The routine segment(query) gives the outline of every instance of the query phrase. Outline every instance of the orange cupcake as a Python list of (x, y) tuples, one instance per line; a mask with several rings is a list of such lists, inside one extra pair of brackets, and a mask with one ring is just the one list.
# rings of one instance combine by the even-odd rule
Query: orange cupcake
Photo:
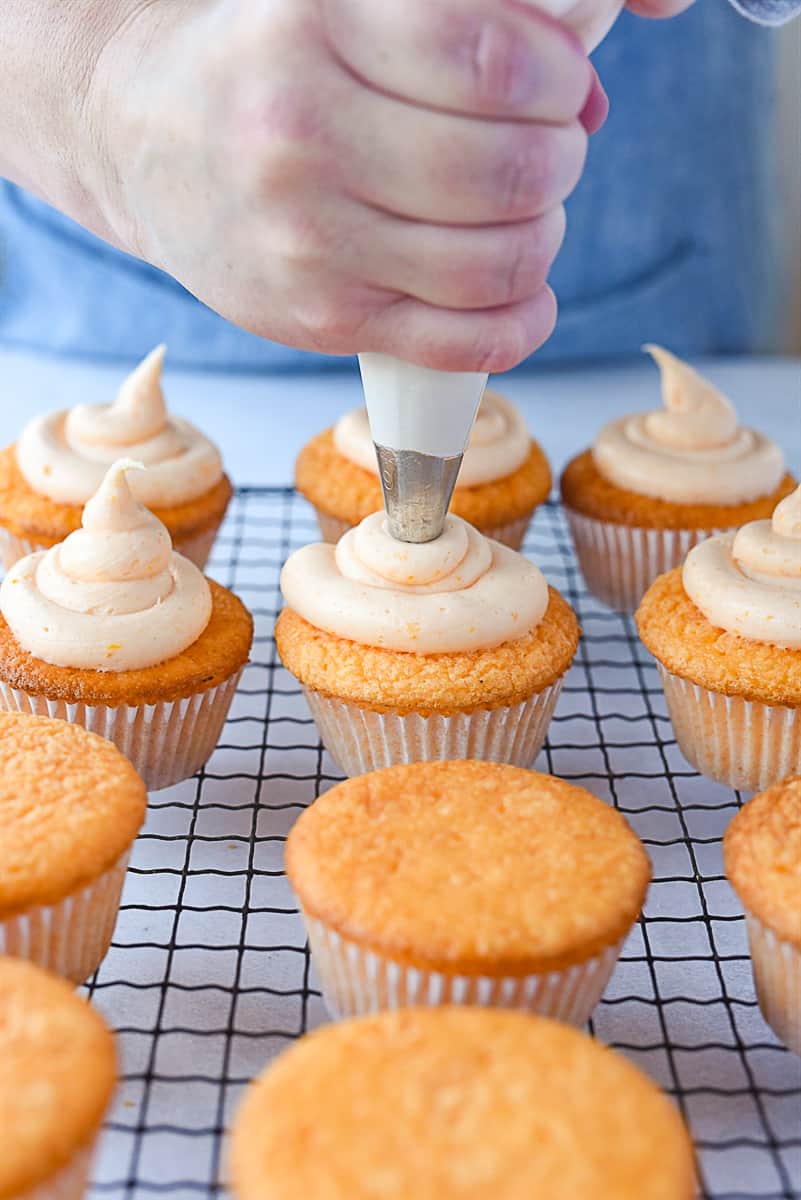
[(160, 384), (165, 347), (160, 346), (150, 353), (124, 383), (115, 401), (108, 405), (79, 405), (70, 410), (57, 410), (36, 418), (24, 428), (17, 442), (0, 452), (0, 556), (8, 571), (22, 556), (54, 546), (80, 527), (83, 506), (96, 492), (108, 467), (117, 459), (127, 455), (145, 463), (150, 470), (132, 483), (135, 497), (151, 509), (167, 528), (176, 549), (202, 568), (206, 563), (232, 494), (231, 482), (223, 472), (219, 451), (191, 423), (168, 414)]
[(276, 646), (284, 666), (301, 682), (324, 743), (346, 774), (353, 775), (401, 762), (470, 758), (529, 765), (540, 749), (566, 673), (578, 644), (579, 628), (571, 607), (547, 584), (538, 568), (513, 550), (488, 539), (455, 516), (448, 516), (442, 537), (424, 544), (400, 543), (390, 536), (383, 511), (367, 518), (334, 547), (324, 544), (308, 546), (290, 556), (280, 578), (286, 606), (275, 627)]
[[(519, 550), (535, 508), (547, 499), (552, 481), (549, 463), (538, 443), (530, 438), (523, 416), (507, 398), (488, 390), (484, 395), (460, 470), (450, 510), (491, 538)], [(314, 505), (324, 541), (335, 543), (349, 529), (383, 507), (376, 457), (365, 408), (349, 411), (336, 425), (320, 434), (304, 447), (296, 461), (296, 488)]]
[(457, 1003), (528, 1009), (578, 1025), (586, 1024), (611, 975), (623, 942), (641, 909), (651, 875), (649, 856), (622, 816), (585, 790), (549, 776), (501, 764), (466, 761), (403, 765), (348, 780), (318, 798), (295, 824), (286, 846), (286, 872), (299, 899), (324, 997), (334, 1016), (354, 1016), (384, 1008)]
[(561, 492), (581, 569), (590, 592), (614, 608), (633, 612), (649, 585), (661, 573), (681, 564), (693, 545), (718, 532), (735, 529), (747, 521), (769, 517), (777, 503), (793, 489), (794, 479), (785, 472), (781, 449), (756, 431), (738, 425), (736, 413), (727, 399), (695, 371), (659, 346), (646, 346), (661, 369), (664, 409), (618, 419), (603, 427), (592, 448), (572, 459), (561, 477)]
[(801, 777), (794, 777), (773, 785), (746, 804), (730, 824), (723, 842), (725, 870), (731, 884), (745, 908), (755, 983), (760, 1006), (765, 1019), (788, 1048), (801, 1056)]
[(26, 958), (79, 984), (92, 975), (105, 955), (115, 927), (130, 849), (145, 817), (147, 797), (144, 783), (125, 757), (109, 742), (77, 726), (59, 720), (5, 712), (0, 714), (0, 953)]
[(801, 768), (801, 487), (778, 504), (772, 519), (746, 524), (738, 532), (709, 539), (691, 550), (683, 567), (658, 578), (645, 594), (636, 616), (640, 637), (657, 661), (676, 738), (683, 755), (701, 772), (726, 785), (747, 790), (764, 788)]
[(617, 1053), (565, 1025), (519, 1013), (448, 1007), (387, 1013), (332, 1025), (305, 1037), (283, 1054), (248, 1090), (234, 1121), (229, 1152), (230, 1175), (236, 1200), (498, 1200), (693, 1200), (698, 1195), (692, 1141), (675, 1107), (643, 1073)]
[(135, 463), (124, 460), (110, 468), (100, 488), (84, 510), (83, 527), (51, 550), (25, 557), (6, 576), (0, 588), (0, 704), (7, 709), (60, 717), (88, 728), (114, 742), (129, 757), (151, 790), (166, 787), (193, 774), (206, 762), (216, 744), (252, 644), (252, 618), (233, 593), (206, 579), (193, 563), (172, 551), (169, 536), (161, 522), (133, 498), (125, 474)]
[(16, 959), (0, 958), (0, 1140), (0, 1196), (5, 1200), (80, 1200), (85, 1193), (93, 1152), (116, 1081), (116, 1058), (113, 1037), (100, 1016), (63, 981), (48, 973)]

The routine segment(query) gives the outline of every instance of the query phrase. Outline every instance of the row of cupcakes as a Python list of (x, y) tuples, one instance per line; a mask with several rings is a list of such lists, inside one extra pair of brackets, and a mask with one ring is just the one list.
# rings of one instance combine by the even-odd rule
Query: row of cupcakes
[[(731, 401), (687, 364), (659, 346), (647, 346), (661, 372), (662, 408), (614, 420), (600, 430), (593, 446), (570, 461), (561, 477), (561, 492), (579, 561), (588, 587), (598, 598), (618, 609), (633, 612), (650, 583), (661, 573), (681, 564), (689, 549), (702, 539), (770, 516), (777, 503), (792, 490), (795, 481), (786, 471), (781, 447), (755, 430), (740, 425)], [(488, 390), (483, 398), (454, 492), (451, 511), (487, 536), (519, 550), (534, 510), (551, 494), (551, 471), (543, 450), (529, 434), (522, 414), (503, 396)], [(376, 459), (365, 409), (355, 409), (306, 445), (296, 461), (296, 487), (313, 504), (324, 540), (333, 542), (383, 505)]]
[[(616, 419), (601, 429), (592, 447), (571, 460), (561, 478), (561, 491), (582, 569), (590, 590), (614, 607), (632, 612), (654, 577), (680, 564), (696, 541), (768, 516), (794, 485), (780, 447), (757, 431), (740, 425), (729, 399), (688, 365), (660, 346), (647, 346), (661, 372), (662, 408)], [(16, 442), (0, 453), (0, 555), (7, 569), (24, 554), (51, 547), (79, 527), (82, 509), (97, 489), (108, 466), (124, 455), (145, 463), (149, 472), (131, 483), (135, 494), (165, 525), (177, 550), (203, 568), (233, 492), (216, 447), (188, 421), (168, 412), (162, 388), (163, 345), (158, 347), (127, 377), (114, 403), (51, 411), (26, 424)], [(550, 495), (552, 476), (544, 451), (529, 434), (523, 416), (507, 398), (489, 390), (484, 396), (459, 475), (451, 511), (487, 536), (518, 550), (535, 509)], [(354, 409), (304, 447), (296, 462), (296, 486), (315, 508), (324, 540), (333, 542), (383, 505), (366, 410)]]
[[(385, 1195), (458, 1195), (456, 1168), (440, 1159), (454, 1145), (452, 1122), (469, 1135), (455, 1145), (469, 1161), (473, 1118), (498, 1104), (526, 1143), (523, 1162), (512, 1156), (502, 1123), (489, 1122), (483, 1144), (492, 1194), (532, 1195), (556, 1174), (550, 1196), (572, 1198), (580, 1180), (594, 1197), (688, 1200), (695, 1195), (692, 1144), (676, 1112), (645, 1077), (613, 1053), (540, 1014), (579, 1024), (586, 1020), (610, 976), (622, 940), (639, 912), (650, 877), (648, 855), (621, 815), (582, 789), (548, 776), (501, 765), (466, 762), (406, 765), (347, 781), (315, 801), (295, 826), (287, 845), (287, 871), (298, 896), (327, 1002), (335, 1015), (361, 1015), (301, 1040), (250, 1089), (232, 1132), (231, 1171), (238, 1196), (305, 1195), (324, 1172), (334, 1198), (373, 1196), (373, 1165), (358, 1153), (363, 1142), (382, 1146), (394, 1178)], [(75, 980), (97, 965), (99, 932), (110, 938), (128, 849), (145, 813), (145, 786), (111, 744), (65, 721), (3, 713), (0, 723), (0, 949), (31, 962), (0, 957), (0, 1115), (12, 1149), (0, 1159), (0, 1194), (19, 1200), (79, 1200), (114, 1077), (113, 1044), (101, 1021), (63, 985), (31, 964), (45, 964)], [(756, 796), (736, 817), (724, 839), (726, 870), (746, 909), (759, 999), (765, 1016), (790, 1047), (801, 1053), (801, 779)], [(385, 1091), (408, 1098), (388, 1116), (373, 1101)], [(342, 1070), (336, 1096), (347, 1094), (345, 1125), (330, 1092)], [(538, 1081), (535, 1091), (521, 1091), (521, 1073)], [(321, 1154), (312, 1153), (308, 1141), (311, 1118)], [(426, 1152), (409, 1158), (413, 1138)], [(587, 1137), (587, 1113), (600, 1137)]]

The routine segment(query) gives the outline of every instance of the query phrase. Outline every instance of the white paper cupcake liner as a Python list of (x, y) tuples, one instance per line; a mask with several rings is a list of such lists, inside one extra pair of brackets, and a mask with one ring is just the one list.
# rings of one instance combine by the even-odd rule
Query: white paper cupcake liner
[(782, 940), (770, 929), (751, 913), (746, 913), (747, 925), (755, 985), (762, 1015), (781, 1041), (796, 1054), (801, 1055), (801, 950), (791, 943)]
[[(491, 528), (482, 528), (481, 532), (486, 536), (498, 541), (516, 550), (520, 549), (533, 514), (529, 513), (525, 517)], [(315, 507), (316, 516), (323, 540), (330, 544), (336, 544), (343, 534), (352, 528), (351, 524), (334, 517)]]
[(29, 1189), (14, 1196), (12, 1200), (82, 1200), (87, 1190), (88, 1178), (97, 1138), (89, 1145), (78, 1150), (68, 1162), (49, 1178)]
[(649, 529), (616, 524), (588, 517), (564, 506), (579, 563), (587, 586), (591, 593), (614, 609), (633, 613), (651, 583), (660, 575), (682, 564), (689, 550), (699, 542), (722, 531), (718, 530), (689, 530)]
[(772, 705), (715, 692), (669, 672), (661, 663), (657, 663), (675, 736), (682, 753), (689, 763), (702, 773), (725, 785), (747, 791), (759, 791), (790, 775), (801, 773), (801, 724), (799, 709)]
[(53, 905), (33, 907), (0, 920), (0, 954), (24, 959), (80, 984), (92, 975), (107, 952), (116, 922), (130, 851), (126, 852), (114, 865), (96, 879)]
[(192, 776), (210, 757), (218, 741), (241, 674), (241, 667), (236, 673), (215, 687), (180, 700), (153, 704), (109, 706), (52, 700), (31, 694), (0, 681), (0, 708), (58, 718), (77, 724), (111, 741), (127, 756), (144, 780), (149, 792), (165, 788)]
[[(207, 562), (221, 523), (221, 519), (209, 528), (196, 535), (174, 542), (174, 549), (192, 561), (202, 570)], [(48, 545), (25, 538), (18, 537), (0, 525), (0, 557), (4, 568), (7, 572), (22, 558), (32, 553), (49, 548)]]
[(586, 1023), (608, 984), (621, 950), (622, 941), (583, 963), (545, 973), (514, 976), (447, 974), (425, 968), (415, 968), (380, 956), (341, 935), (320, 921), (304, 914), (312, 956), (328, 1009), (335, 1018), (358, 1016), (382, 1010), (416, 1005), (430, 1007), (448, 1004), (459, 1004), (500, 1007), (534, 1012), (580, 1026)]
[(449, 715), (388, 712), (375, 712), (340, 699), (332, 698), (310, 688), (303, 689), (324, 745), (346, 775), (355, 776), (395, 764), (442, 760), (473, 759), (498, 762), (527, 767), (533, 762), (542, 746), (562, 685), (561, 677), (548, 688), (515, 705), (455, 713)]

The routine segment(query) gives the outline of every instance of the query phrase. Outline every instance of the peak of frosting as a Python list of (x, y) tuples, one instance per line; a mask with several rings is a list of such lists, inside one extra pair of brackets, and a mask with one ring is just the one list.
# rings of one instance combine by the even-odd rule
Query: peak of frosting
[(207, 581), (192, 562), (174, 553), (166, 527), (135, 499), (128, 482), (128, 471), (143, 469), (141, 464), (125, 458), (112, 465), (84, 511), (82, 527), (47, 552), (28, 555), (7, 574), (0, 589), (0, 609), (19, 644), (32, 655), (56, 666), (119, 671), (146, 668), (176, 656), (200, 637), (211, 615), (211, 596)]
[[(161, 376), (166, 346), (161, 344), (148, 354), (123, 383), (115, 400), (109, 405), (79, 405), (70, 411), (66, 420), (66, 436), (73, 445), (83, 443), (88, 446), (110, 444), (120, 447), (130, 446), (150, 441), (163, 434), (168, 427), (167, 411), (161, 384)], [(180, 453), (183, 448), (177, 430), (171, 429), (162, 449)]]
[(735, 409), (724, 395), (692, 367), (659, 345), (645, 345), (661, 372), (663, 408), (613, 420), (601, 430), (591, 450), (598, 471), (612, 484), (641, 495), (681, 504), (730, 505), (744, 503), (774, 492), (784, 473), (784, 455), (775, 443), (753, 430), (739, 425)]
[(162, 507), (189, 502), (213, 487), (222, 476), (222, 463), (217, 449), (191, 424), (168, 413), (161, 382), (166, 347), (160, 344), (143, 359), (121, 386), (116, 398), (110, 404), (80, 404), (69, 410), (59, 410), (32, 420), (22, 432), (15, 448), (18, 465), (27, 482), (36, 491), (61, 504), (85, 504), (101, 484), (106, 468), (124, 454), (149, 467), (131, 485), (136, 497), (151, 507)]
[(281, 586), (286, 604), (318, 628), (361, 644), (423, 654), (463, 652), (489, 648), (526, 635), (539, 625), (548, 605), (548, 586), (537, 567), (518, 553), (487, 538), (459, 518), (449, 514), (441, 537), (420, 545), (400, 543), (390, 536), (384, 512), (373, 514), (342, 537), (336, 547), (323, 544), (307, 546), (291, 555), (282, 571)]
[(734, 534), (710, 538), (693, 549), (685, 561), (682, 578), (686, 592), (712, 624), (755, 641), (768, 642), (787, 648), (801, 648), (801, 491), (801, 486), (777, 505), (771, 520), (754, 521), (743, 526)]
[(664, 348), (654, 344), (647, 344), (642, 348), (650, 353), (660, 370), (664, 409), (646, 414), (645, 425), (652, 438), (668, 447), (693, 450), (727, 445), (735, 436), (738, 429), (737, 413), (731, 403), (721, 392), (689, 365)]
[[(484, 393), (458, 475), (457, 487), (473, 487), (508, 476), (518, 469), (527, 458), (530, 448), (530, 437), (523, 415), (509, 400), (497, 393), (488, 390)], [(334, 443), (340, 454), (373, 474), (379, 474), (366, 408), (359, 408), (344, 414), (334, 428)]]

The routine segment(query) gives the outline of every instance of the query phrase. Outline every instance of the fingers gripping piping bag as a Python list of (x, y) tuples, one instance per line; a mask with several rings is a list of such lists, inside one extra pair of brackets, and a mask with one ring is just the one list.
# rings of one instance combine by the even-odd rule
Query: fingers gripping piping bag
[[(426, 542), (440, 536), (462, 458), (488, 377), (484, 373), (438, 371), (383, 354), (367, 353), (359, 355), (366, 405), (377, 456), (390, 534), (401, 542)], [(624, 0), (538, 0), (537, 7), (574, 30), (588, 53), (598, 45), (620, 13)]]

